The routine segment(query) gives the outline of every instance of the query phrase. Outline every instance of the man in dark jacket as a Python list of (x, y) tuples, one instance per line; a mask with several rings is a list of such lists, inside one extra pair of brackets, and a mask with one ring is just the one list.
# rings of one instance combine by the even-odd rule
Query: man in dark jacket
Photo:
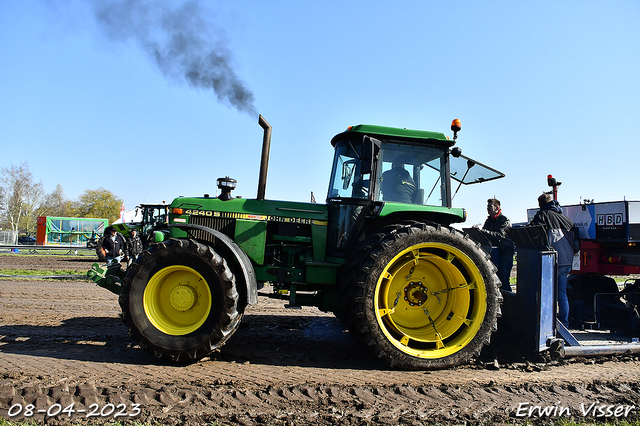
[(133, 228), (130, 232), (130, 236), (127, 240), (128, 255), (129, 257), (128, 264), (130, 264), (136, 260), (139, 255), (143, 250), (143, 244), (140, 237), (139, 237), (137, 229)]
[(511, 224), (508, 218), (502, 214), (501, 209), (500, 201), (494, 198), (487, 199), (487, 211), (489, 215), (480, 231), (491, 241), (492, 246), (497, 247), (498, 251), (497, 273), (502, 285), (501, 288), (507, 291), (511, 291), (510, 280), (511, 268), (512, 270), (515, 247), (513, 242), (507, 235), (507, 231), (511, 228)]
[(536, 214), (529, 225), (544, 225), (547, 231), (547, 236), (550, 244), (558, 254), (558, 258), (557, 262), (558, 266), (557, 284), (558, 292), (558, 318), (563, 325), (568, 326), (569, 308), (569, 304), (566, 289), (568, 276), (571, 270), (574, 253), (573, 234), (571, 231), (574, 225), (572, 219), (562, 213), (562, 209), (558, 202), (552, 199), (551, 195), (546, 193), (537, 198), (540, 209)]
[(390, 201), (411, 204), (413, 201), (412, 197), (416, 187), (415, 183), (410, 174), (404, 167), (403, 163), (399, 161), (394, 161), (391, 169), (382, 174), (380, 183), (384, 201)]
[(105, 251), (107, 261), (107, 265), (114, 263), (120, 263), (123, 257), (126, 253), (126, 244), (122, 236), (118, 234), (115, 228), (110, 225), (106, 230), (104, 239), (102, 247)]

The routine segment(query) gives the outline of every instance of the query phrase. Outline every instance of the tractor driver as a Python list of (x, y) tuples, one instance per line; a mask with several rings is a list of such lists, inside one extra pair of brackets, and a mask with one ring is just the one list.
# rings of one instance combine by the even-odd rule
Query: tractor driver
[(408, 171), (405, 169), (402, 161), (395, 160), (392, 164), (392, 168), (382, 174), (380, 181), (380, 186), (383, 196), (383, 200), (411, 204), (412, 202), (412, 197), (416, 187), (415, 183)]

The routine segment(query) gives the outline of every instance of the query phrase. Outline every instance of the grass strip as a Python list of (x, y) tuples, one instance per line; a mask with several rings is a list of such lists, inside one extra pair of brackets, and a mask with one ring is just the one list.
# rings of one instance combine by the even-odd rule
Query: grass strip
[(7, 275), (33, 276), (63, 275), (86, 275), (86, 273), (82, 273), (75, 270), (41, 270), (19, 269), (0, 269), (0, 274)]

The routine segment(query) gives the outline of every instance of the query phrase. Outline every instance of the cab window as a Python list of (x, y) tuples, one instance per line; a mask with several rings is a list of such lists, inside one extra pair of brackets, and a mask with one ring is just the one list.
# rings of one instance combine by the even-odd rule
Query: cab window
[(383, 141), (381, 148), (381, 162), (378, 168), (379, 174), (375, 199), (379, 201), (387, 201), (420, 205), (426, 204), (431, 205), (446, 205), (443, 201), (444, 154), (443, 150), (430, 147), (405, 145)]
[(360, 153), (355, 150), (360, 149), (360, 145), (354, 145), (350, 143), (344, 143), (336, 147), (332, 173), (329, 190), (328, 198), (368, 198), (369, 180), (369, 174), (362, 174), (360, 158)]

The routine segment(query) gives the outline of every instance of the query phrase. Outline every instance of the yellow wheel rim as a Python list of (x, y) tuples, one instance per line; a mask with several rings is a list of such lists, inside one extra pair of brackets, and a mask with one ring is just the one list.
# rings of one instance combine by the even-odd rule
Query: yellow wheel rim
[(208, 284), (201, 274), (192, 268), (180, 265), (173, 265), (162, 269), (153, 275), (146, 286), (143, 297), (145, 313), (151, 322), (158, 330), (170, 335), (185, 335), (198, 329), (208, 317), (212, 306), (212, 297)]
[(460, 250), (449, 245), (437, 243), (424, 243), (407, 248), (392, 259), (385, 268), (378, 280), (375, 293), (375, 310), (377, 321), (386, 337), (403, 352), (413, 357), (436, 359), (451, 355), (468, 345), (479, 330), (483, 322), (486, 310), (486, 294), (485, 283), (479, 270), (472, 260)]

